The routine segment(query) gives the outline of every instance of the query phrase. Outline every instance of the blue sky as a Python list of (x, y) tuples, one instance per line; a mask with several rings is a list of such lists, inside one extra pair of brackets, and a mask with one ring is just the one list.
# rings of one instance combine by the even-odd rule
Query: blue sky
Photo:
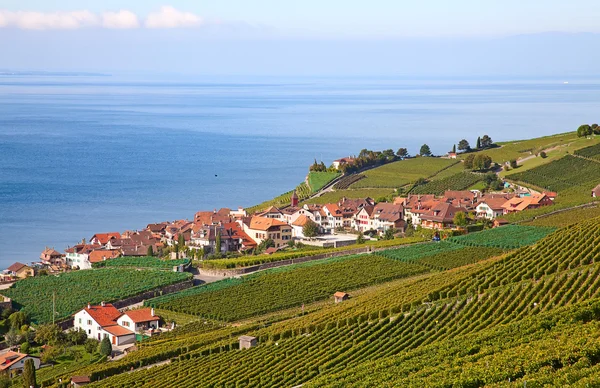
[(171, 6), (179, 11), (192, 13), (208, 23), (218, 21), (224, 23), (245, 23), (274, 30), (277, 34), (326, 38), (335, 37), (367, 37), (460, 36), (492, 36), (553, 31), (572, 32), (600, 32), (600, 24), (597, 19), (600, 14), (600, 2), (593, 0), (437, 0), (408, 1), (404, 0), (304, 0), (300, 1), (258, 0), (251, 1), (243, 0), (194, 1), (176, 0), (166, 1), (154, 0), (135, 1), (115, 0), (92, 1), (86, 0), (1, 0), (0, 9), (11, 11), (32, 11), (44, 13), (76, 11), (86, 10), (98, 14), (108, 11), (115, 12), (121, 10), (130, 11), (142, 20), (149, 14), (157, 11), (164, 6)]
[(596, 74), (600, 53), (592, 47), (600, 47), (600, 1), (594, 0), (395, 0), (304, 0), (300, 1), (262, 0), (133, 1), (103, 0), (0, 0), (0, 69), (23, 70), (130, 72), (162, 72), (203, 74), (368, 75), (445, 75), (530, 74), (559, 76)]

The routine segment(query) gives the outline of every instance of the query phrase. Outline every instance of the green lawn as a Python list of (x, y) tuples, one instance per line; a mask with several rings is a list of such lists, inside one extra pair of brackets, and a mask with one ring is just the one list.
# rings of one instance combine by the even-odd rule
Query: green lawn
[(426, 178), (431, 177), (439, 173), (441, 169), (448, 168), (456, 164), (456, 160), (428, 157), (421, 157), (390, 163), (374, 169), (365, 172), (366, 178), (354, 183), (351, 187), (352, 189), (365, 188), (396, 188), (415, 181), (420, 178)]
[(310, 172), (308, 176), (308, 183), (312, 192), (317, 192), (328, 183), (339, 176), (341, 173), (333, 172)]

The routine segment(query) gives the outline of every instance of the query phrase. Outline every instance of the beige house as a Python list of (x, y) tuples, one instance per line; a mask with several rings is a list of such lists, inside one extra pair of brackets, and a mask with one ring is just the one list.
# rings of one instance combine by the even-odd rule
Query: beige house
[(30, 267), (24, 264), (17, 262), (13, 264), (5, 271), (7, 275), (21, 279), (32, 276), (34, 276), (34, 270)]
[(273, 240), (276, 248), (286, 245), (292, 238), (292, 227), (286, 223), (277, 219), (254, 216), (249, 219), (245, 219), (243, 223), (244, 232), (258, 244), (268, 239)]

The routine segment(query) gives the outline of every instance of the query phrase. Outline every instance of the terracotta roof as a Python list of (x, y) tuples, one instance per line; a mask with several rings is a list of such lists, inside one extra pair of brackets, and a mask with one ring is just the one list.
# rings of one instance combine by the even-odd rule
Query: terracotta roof
[(420, 202), (421, 206), (425, 203), (433, 201), (437, 201), (434, 195), (430, 195), (429, 194), (425, 195), (411, 195), (408, 197), (404, 207), (407, 208), (411, 209), (419, 207), (418, 206)]
[(127, 329), (116, 324), (108, 326), (102, 326), (102, 329), (113, 335), (118, 337), (127, 335), (136, 334), (132, 331)]
[(593, 193), (597, 195), (595, 196), (600, 196), (600, 184), (598, 185), (593, 189), (592, 190)]
[(117, 250), (94, 250), (89, 254), (88, 259), (90, 263), (95, 263), (114, 258), (119, 257), (121, 253)]
[(374, 207), (372, 215), (380, 220), (384, 221), (395, 222), (402, 220), (403, 211), (403, 207), (400, 205), (396, 205), (389, 203), (381, 202), (383, 203), (379, 203)]
[(534, 195), (522, 197), (515, 197), (509, 200), (502, 206), (504, 209), (516, 211), (522, 211), (526, 209), (532, 205), (539, 205), (542, 200), (548, 196), (541, 194), (534, 194)]
[(300, 226), (302, 227), (311, 219), (305, 215), (301, 215), (291, 224), (294, 226)]
[(287, 226), (286, 223), (276, 219), (263, 217), (253, 216), (250, 221), (250, 229), (259, 230), (267, 230), (275, 226)]
[(63, 255), (59, 252), (52, 248), (45, 248), (43, 252), (42, 251), (42, 255), (51, 256), (61, 256)]
[(89, 383), (91, 382), (90, 378), (87, 376), (72, 376), (71, 378), (71, 382), (76, 384)]
[(335, 293), (334, 294), (335, 297), (341, 297), (339, 298), (345, 297), (350, 295), (344, 292), (337, 292)]
[(257, 246), (257, 243), (253, 240), (244, 232), (242, 227), (236, 222), (232, 222), (224, 225), (224, 228), (233, 230), (234, 235), (242, 239), (242, 245), (245, 247), (253, 247)]
[(28, 356), (27, 354), (20, 353), (12, 351), (7, 352), (0, 355), (0, 370), (5, 370), (17, 362)]
[(293, 207), (291, 206), (284, 209), (281, 209), (281, 213), (291, 215), (301, 210), (305, 210), (303, 208), (297, 207)]
[(118, 317), (122, 315), (112, 304), (107, 303), (105, 306), (97, 305), (93, 305), (84, 309), (101, 327), (115, 325)]
[(507, 202), (506, 198), (499, 197), (497, 198), (485, 198), (478, 203), (483, 203), (487, 205), (490, 208), (494, 210), (501, 210), (503, 209), (503, 205)]
[(7, 270), (11, 272), (15, 272), (15, 273), (22, 269), (23, 267), (27, 267), (28, 266), (24, 264), (19, 262), (16, 262), (7, 268)]
[(470, 191), (466, 190), (458, 191), (453, 191), (449, 190), (444, 192), (444, 197), (452, 200), (457, 199), (471, 201), (475, 199), (475, 194), (474, 194)]
[(338, 204), (333, 203), (329, 203), (329, 204), (324, 205), (324, 209), (325, 207), (334, 217), (336, 216), (340, 217), (342, 216), (342, 212)]
[(161, 223), (157, 224), (148, 224), (146, 228), (148, 230), (152, 232), (153, 233), (159, 233), (163, 232), (168, 224), (166, 223)]
[(161, 319), (156, 315), (152, 315), (152, 310), (154, 309), (148, 308), (143, 308), (141, 309), (125, 311), (123, 315), (127, 315), (133, 322), (138, 323), (153, 321)]
[(455, 214), (461, 211), (465, 212), (465, 209), (453, 206), (452, 204), (441, 202), (432, 208), (426, 213), (420, 217), (424, 220), (436, 222), (452, 222)]
[(89, 240), (93, 240), (95, 238), (102, 244), (107, 244), (110, 239), (115, 238), (120, 238), (121, 234), (117, 232), (110, 232), (108, 233), (102, 233), (96, 234)]

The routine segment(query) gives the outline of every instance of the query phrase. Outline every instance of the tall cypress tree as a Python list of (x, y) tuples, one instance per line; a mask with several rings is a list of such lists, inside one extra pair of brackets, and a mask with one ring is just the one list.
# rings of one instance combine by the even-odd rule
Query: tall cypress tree
[(479, 137), (478, 136), (477, 141), (476, 148), (479, 149), (481, 148), (481, 138)]
[(35, 365), (33, 359), (27, 359), (24, 364), (23, 375), (23, 384), (24, 388), (37, 387), (36, 380)]
[(219, 254), (221, 251), (221, 233), (219, 232), (218, 231), (215, 240), (215, 253)]
[(456, 153), (456, 144), (454, 144), (452, 149), (452, 153)]

